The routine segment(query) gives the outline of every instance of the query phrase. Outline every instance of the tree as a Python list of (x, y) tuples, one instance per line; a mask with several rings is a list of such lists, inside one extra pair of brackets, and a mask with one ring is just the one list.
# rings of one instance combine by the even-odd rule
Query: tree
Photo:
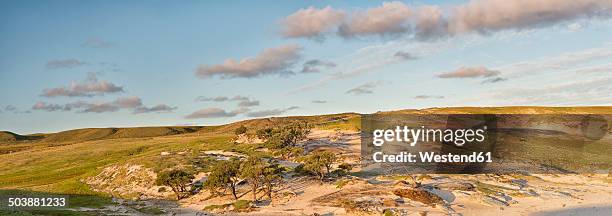
[(318, 152), (314, 152), (304, 158), (303, 157), (304, 165), (304, 170), (308, 171), (318, 176), (320, 181), (322, 182), (325, 175), (330, 173), (331, 166), (333, 162), (335, 162), (336, 158), (334, 154), (330, 152), (324, 151), (320, 151)]
[(240, 159), (233, 157), (229, 160), (225, 161), (221, 161), (216, 164), (211, 168), (211, 172), (203, 186), (207, 188), (213, 193), (218, 194), (217, 189), (230, 189), (233, 196), (236, 200), (238, 198), (236, 192), (236, 186), (239, 180)]
[(295, 122), (281, 127), (271, 128), (265, 128), (257, 131), (257, 134), (260, 139), (264, 139), (275, 148), (280, 149), (287, 147), (292, 147), (300, 141), (305, 139), (310, 132), (310, 127), (307, 123)]
[(265, 186), (266, 194), (270, 200), (271, 198), (272, 200), (272, 192), (274, 183), (278, 182), (282, 179), (281, 175), (284, 169), (277, 163), (275, 162), (269, 162), (271, 163), (267, 163), (262, 173), (262, 181)]
[(256, 194), (262, 180), (262, 176), (264, 171), (265, 165), (258, 156), (249, 156), (247, 160), (242, 163), (240, 167), (240, 176), (248, 181), (252, 188), (253, 197), (253, 201), (257, 203), (257, 198)]
[(247, 128), (243, 125), (239, 126), (241, 127), (236, 128), (234, 132), (235, 132), (236, 135), (245, 134), (247, 132)]
[(186, 171), (180, 170), (171, 170), (162, 172), (158, 175), (155, 184), (162, 186), (167, 186), (171, 187), (173, 191), (176, 195), (178, 200), (186, 197), (189, 195), (189, 191), (187, 190), (187, 186), (191, 183), (194, 176)]

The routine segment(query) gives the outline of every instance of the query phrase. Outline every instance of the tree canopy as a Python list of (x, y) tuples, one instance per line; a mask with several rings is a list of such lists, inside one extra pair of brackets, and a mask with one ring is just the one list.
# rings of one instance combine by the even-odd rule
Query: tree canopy
[(164, 171), (158, 174), (156, 181), (156, 185), (160, 185), (167, 186), (171, 187), (173, 191), (176, 195), (179, 200), (188, 196), (189, 192), (187, 188), (194, 178), (194, 176), (186, 171), (180, 170), (174, 169), (176, 170)]

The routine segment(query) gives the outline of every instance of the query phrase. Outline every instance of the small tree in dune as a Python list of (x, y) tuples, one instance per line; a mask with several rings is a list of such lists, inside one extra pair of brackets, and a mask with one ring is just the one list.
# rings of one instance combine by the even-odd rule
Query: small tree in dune
[(211, 172), (203, 186), (208, 189), (214, 194), (221, 194), (217, 191), (220, 189), (229, 189), (236, 200), (238, 198), (236, 192), (236, 186), (238, 183), (240, 163), (239, 158), (233, 157), (229, 160), (225, 161), (221, 161), (216, 164), (211, 168)]
[(252, 191), (253, 195), (253, 201), (257, 203), (257, 191), (262, 181), (262, 177), (265, 169), (265, 165), (258, 156), (250, 156), (247, 160), (242, 163), (240, 167), (240, 176), (248, 181), (251, 186)]
[(331, 152), (323, 151), (318, 152), (314, 152), (302, 158), (304, 165), (303, 169), (319, 177), (319, 179), (322, 183), (325, 176), (330, 173), (331, 166), (336, 159), (335, 155)]
[(165, 171), (158, 174), (156, 181), (156, 185), (167, 186), (171, 188), (176, 195), (178, 200), (179, 200), (188, 196), (190, 192), (186, 189), (195, 177), (191, 174), (182, 170), (172, 170), (168, 171)]

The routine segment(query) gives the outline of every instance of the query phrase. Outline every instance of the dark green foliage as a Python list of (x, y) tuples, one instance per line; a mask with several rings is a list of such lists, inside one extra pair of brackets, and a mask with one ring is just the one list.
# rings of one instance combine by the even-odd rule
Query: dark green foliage
[(221, 161), (216, 164), (211, 168), (211, 172), (203, 186), (210, 190), (214, 194), (221, 194), (217, 191), (220, 189), (229, 189), (236, 200), (237, 198), (236, 189), (236, 185), (239, 180), (240, 162), (238, 158), (233, 157), (229, 160), (225, 161)]
[(271, 198), (272, 200), (272, 195), (273, 185), (278, 182), (282, 179), (281, 175), (284, 170), (285, 169), (278, 164), (279, 163), (272, 162), (271, 163), (267, 163), (265, 168), (263, 169), (262, 176), (262, 181), (265, 187), (266, 194), (270, 200)]
[(314, 152), (302, 158), (304, 165), (303, 169), (319, 177), (319, 180), (322, 181), (326, 174), (329, 174), (332, 163), (336, 160), (335, 154), (331, 152), (323, 151)]
[(295, 122), (281, 127), (272, 128), (268, 128), (262, 129), (257, 131), (257, 136), (262, 139), (264, 139), (274, 148), (281, 149), (287, 147), (293, 147), (298, 142), (305, 139), (310, 132), (310, 126), (306, 123)]
[(351, 165), (347, 163), (343, 163), (339, 165), (338, 168), (343, 170), (348, 171), (352, 170), (352, 165)]
[(243, 125), (241, 125), (241, 126), (235, 129), (234, 133), (237, 135), (244, 134), (246, 133), (248, 129)]
[(250, 156), (247, 160), (242, 163), (240, 167), (240, 176), (248, 181), (251, 186), (253, 195), (253, 201), (256, 202), (258, 197), (256, 196), (257, 190), (260, 185), (262, 181), (261, 177), (263, 175), (266, 164), (262, 162), (260, 157), (254, 156)]
[(193, 175), (189, 173), (182, 170), (172, 170), (168, 171), (164, 171), (158, 174), (156, 181), (156, 185), (160, 185), (171, 187), (173, 191), (176, 195), (178, 200), (187, 197), (189, 194), (187, 187), (191, 182), (194, 177)]
[(300, 164), (297, 166), (292, 170), (297, 174), (302, 175), (309, 175), (310, 173), (310, 172), (304, 169), (304, 164)]

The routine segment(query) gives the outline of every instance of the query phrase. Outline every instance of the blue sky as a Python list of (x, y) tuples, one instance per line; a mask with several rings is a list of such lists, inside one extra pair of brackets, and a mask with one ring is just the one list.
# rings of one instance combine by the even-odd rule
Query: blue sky
[(0, 103), (0, 129), (21, 133), (48, 132), (87, 127), (115, 127), (169, 125), (211, 125), (258, 117), (356, 112), (369, 113), (384, 110), (454, 106), (500, 106), (533, 105), (552, 106), (611, 105), (612, 91), (612, 12), (611, 3), (590, 0), (574, 1), (565, 0), (513, 1), (489, 0), (485, 1), (408, 1), (394, 2), (372, 1), (263, 1), (256, 4), (246, 1), (12, 1), (0, 2)]

